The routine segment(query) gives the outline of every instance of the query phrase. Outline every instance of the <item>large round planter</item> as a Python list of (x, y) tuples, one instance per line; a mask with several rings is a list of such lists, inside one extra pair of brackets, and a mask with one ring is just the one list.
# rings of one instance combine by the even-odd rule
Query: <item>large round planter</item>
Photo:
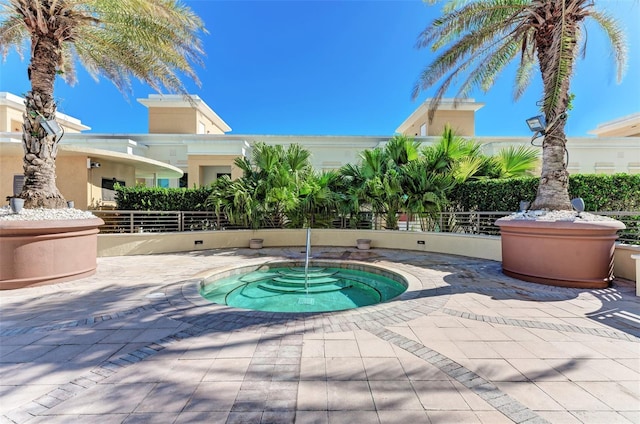
[(550, 285), (577, 288), (606, 288), (613, 278), (613, 261), (617, 231), (626, 227), (621, 221), (544, 221), (509, 219), (500, 219), (495, 222), (500, 227), (502, 247), (502, 269), (505, 274), (522, 280)]
[(105, 223), (99, 218), (92, 219), (35, 221), (0, 221), (0, 289), (11, 289), (55, 283), (78, 279), (94, 274), (97, 266), (97, 241), (98, 227)]

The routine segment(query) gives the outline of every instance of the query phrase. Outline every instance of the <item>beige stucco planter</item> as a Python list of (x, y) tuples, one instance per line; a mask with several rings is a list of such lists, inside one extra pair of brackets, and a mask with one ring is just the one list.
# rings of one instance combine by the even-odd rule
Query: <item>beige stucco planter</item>
[(618, 220), (589, 222), (517, 220), (500, 219), (495, 222), (501, 228), (502, 268), (505, 274), (522, 280), (558, 286), (580, 288), (606, 288), (613, 278), (613, 261), (617, 231), (626, 227)]
[(94, 219), (22, 221), (0, 221), (0, 289), (11, 289), (55, 283), (82, 278), (94, 274), (97, 266), (97, 242), (98, 226), (105, 224), (99, 217)]

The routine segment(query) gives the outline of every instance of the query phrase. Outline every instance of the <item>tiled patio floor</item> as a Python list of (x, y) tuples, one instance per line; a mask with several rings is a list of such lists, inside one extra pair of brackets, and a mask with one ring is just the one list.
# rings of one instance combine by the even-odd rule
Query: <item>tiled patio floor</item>
[(428, 253), (374, 249), (370, 251), (317, 247), (312, 252), (314, 258), (359, 260), (390, 267), (416, 278), (417, 283), (399, 300), (349, 311), (318, 314), (281, 314), (238, 310), (208, 303), (197, 295), (197, 282), (210, 271), (231, 265), (244, 265), (273, 259), (301, 257), (300, 248), (251, 250), (241, 249), (98, 259), (98, 272), (92, 277), (63, 284), (0, 292), (0, 423), (434, 423), (640, 423), (640, 306), (633, 283), (618, 281), (608, 290), (563, 289), (521, 282), (502, 275), (499, 262)]

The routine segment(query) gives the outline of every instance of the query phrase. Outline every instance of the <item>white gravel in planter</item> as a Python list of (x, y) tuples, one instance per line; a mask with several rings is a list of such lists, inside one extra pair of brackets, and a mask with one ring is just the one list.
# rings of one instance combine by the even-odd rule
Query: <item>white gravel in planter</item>
[(502, 218), (504, 220), (526, 220), (549, 221), (559, 221), (582, 222), (605, 221), (614, 221), (615, 219), (605, 216), (592, 214), (587, 212), (581, 212), (579, 215), (577, 211), (563, 210), (555, 211), (533, 210), (523, 212), (517, 212)]
[(85, 219), (91, 219), (96, 217), (92, 212), (69, 208), (59, 209), (46, 209), (42, 208), (28, 209), (24, 208), (18, 213), (13, 213), (9, 206), (0, 207), (0, 221), (12, 221), (27, 220), (31, 221), (42, 220), (62, 220)]

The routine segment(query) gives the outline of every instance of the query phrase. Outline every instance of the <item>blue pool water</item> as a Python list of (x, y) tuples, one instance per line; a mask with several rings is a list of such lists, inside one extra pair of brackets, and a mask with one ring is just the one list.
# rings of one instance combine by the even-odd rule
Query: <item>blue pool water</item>
[(375, 304), (389, 300), (403, 293), (406, 289), (406, 284), (379, 274), (346, 268), (337, 268), (313, 266), (308, 268), (306, 277), (304, 267), (278, 265), (274, 266), (264, 266), (255, 271), (247, 273), (203, 282), (199, 293), (211, 302), (246, 309), (274, 312), (322, 312), (344, 310)]

